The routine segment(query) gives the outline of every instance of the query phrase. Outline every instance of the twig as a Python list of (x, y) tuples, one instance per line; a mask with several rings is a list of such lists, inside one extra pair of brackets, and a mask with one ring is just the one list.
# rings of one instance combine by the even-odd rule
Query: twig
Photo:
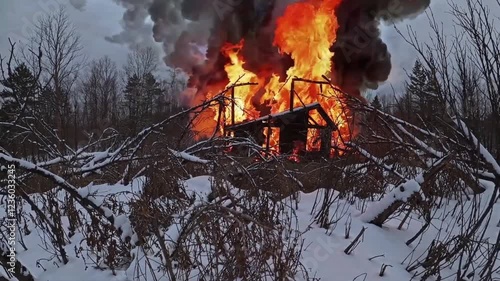
[(363, 227), (360, 232), (357, 236), (344, 251), (345, 254), (350, 255), (352, 252), (360, 242), (359, 241), (362, 236), (367, 228), (365, 227)]

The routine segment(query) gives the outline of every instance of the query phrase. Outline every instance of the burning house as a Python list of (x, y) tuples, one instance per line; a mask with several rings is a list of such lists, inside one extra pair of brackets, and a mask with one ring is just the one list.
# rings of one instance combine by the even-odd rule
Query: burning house
[(323, 92), (323, 86), (328, 85), (330, 83), (293, 78), (291, 84), (289, 101), (290, 107), (288, 110), (237, 123), (235, 121), (235, 111), (236, 103), (235, 94), (236, 86), (231, 89), (230, 117), (231, 119), (229, 125), (226, 119), (222, 120), (223, 131), (225, 135), (250, 138), (261, 144), (267, 153), (281, 153), (290, 155), (297, 157), (305, 152), (309, 155), (319, 154), (330, 155), (335, 149), (331, 147), (333, 133), (339, 129), (320, 103), (316, 102), (309, 104), (305, 104), (301, 101), (302, 105), (298, 107), (294, 107), (294, 98), (300, 98), (294, 90), (296, 82), (302, 82), (320, 85), (320, 91)]
[[(246, 86), (231, 89), (232, 103), (226, 106), (214, 106), (199, 114), (193, 124), (193, 131), (200, 136), (212, 136), (216, 130), (219, 134), (248, 135), (261, 142), (266, 148), (285, 153), (299, 149), (311, 152), (329, 151), (356, 135), (357, 131), (353, 116), (343, 101), (344, 97), (339, 90), (360, 98), (366, 88), (376, 89), (379, 84), (387, 80), (391, 69), (391, 61), (387, 46), (380, 37), (380, 21), (393, 22), (417, 15), (429, 6), (431, 0), (139, 0), (120, 0), (129, 7), (124, 17), (126, 28), (136, 26), (137, 19), (147, 11), (154, 23), (153, 36), (157, 42), (162, 42), (166, 55), (164, 59), (167, 65), (183, 69), (190, 77), (188, 90), (182, 96), (186, 103), (194, 106), (221, 93), (236, 84), (245, 84)], [(325, 81), (324, 76), (339, 89), (316, 83), (308, 83), (303, 81)]]

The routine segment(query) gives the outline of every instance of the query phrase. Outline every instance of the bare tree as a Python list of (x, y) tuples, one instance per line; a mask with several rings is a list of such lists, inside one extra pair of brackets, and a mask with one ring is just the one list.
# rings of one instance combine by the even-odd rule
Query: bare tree
[[(46, 112), (51, 114), (46, 118), (50, 118), (58, 132), (63, 139), (69, 135), (68, 132), (69, 118), (72, 113), (71, 98), (71, 92), (75, 81), (84, 61), (81, 40), (74, 26), (70, 21), (64, 6), (61, 5), (54, 13), (46, 15), (38, 20), (35, 25), (31, 40), (31, 45), (28, 49), (24, 48), (23, 55), (25, 60), (31, 63), (32, 67), (37, 67), (39, 63), (43, 71), (42, 76), (45, 80), (46, 86), (44, 99), (48, 102), (49, 107)], [(41, 60), (38, 60), (38, 56), (41, 56)], [(38, 49), (38, 52), (32, 51)]]
[(166, 110), (167, 112), (171, 112), (175, 110), (180, 107), (180, 102), (179, 97), (181, 93), (186, 87), (186, 83), (187, 81), (181, 72), (181, 70), (175, 69), (168, 69), (168, 78), (164, 79), (160, 82), (163, 95), (163, 104), (159, 103), (164, 107), (157, 109), (157, 112), (162, 112)]
[[(477, 119), (483, 120), (483, 126), (476, 121), (477, 131), (483, 142), (496, 154), (496, 158), (500, 159), (500, 116), (500, 30), (495, 22), (498, 15), (492, 14), (490, 9), (495, 3), (488, 4), (477, 0), (467, 0), (465, 5), (452, 4), (451, 8), (457, 25), (460, 29), (460, 35), (454, 36), (455, 42), (453, 51), (458, 66), (454, 67), (454, 71), (459, 77), (458, 82), (465, 90), (458, 93), (468, 92), (470, 97), (468, 100), (469, 106), (467, 114), (471, 115)], [(499, 0), (495, 4), (500, 7)]]
[(85, 123), (85, 127), (90, 130), (98, 129), (100, 132), (108, 126), (116, 122), (118, 118), (118, 92), (119, 88), (118, 73), (116, 65), (109, 57), (104, 57), (90, 63), (88, 75), (83, 79), (80, 90), (83, 101), (83, 119)]
[(128, 56), (126, 65), (124, 66), (124, 70), (126, 77), (131, 77), (133, 76), (142, 77), (157, 70), (158, 64), (159, 59), (158, 54), (153, 47), (142, 47), (136, 46), (133, 50)]
[[(491, 240), (485, 240), (488, 250), (479, 256), (483, 264), (479, 269), (473, 269), (472, 260), (477, 259), (478, 253), (474, 250), (467, 254), (468, 245), (477, 237), (484, 236), (483, 223), (487, 222), (498, 195), (500, 184), (500, 167), (498, 163), (500, 156), (500, 91), (500, 31), (495, 23), (497, 18), (490, 10), (493, 4), (500, 6), (500, 1), (496, 1), (466, 0), (464, 4), (459, 5), (454, 3), (449, 4), (456, 28), (454, 34), (447, 35), (432, 13), (428, 14), (432, 31), (430, 43), (423, 43), (417, 33), (409, 27), (407, 35), (400, 32), (408, 43), (415, 48), (434, 82), (439, 85), (434, 93), (442, 102), (446, 103), (454, 121), (456, 130), (461, 138), (465, 138), (468, 143), (467, 155), (477, 154), (481, 159), (480, 161), (468, 161), (471, 168), (481, 170), (479, 162), (484, 162), (489, 173), (475, 172), (479, 178), (488, 180), (494, 183), (487, 206), (478, 218), (477, 222), (460, 236), (454, 237), (445, 242), (431, 243), (425, 261), (417, 262), (408, 268), (409, 272), (420, 266), (426, 267), (425, 277), (438, 273), (451, 257), (459, 258), (461, 265), (456, 274), (456, 280), (463, 280), (475, 274), (482, 280), (494, 280), (493, 273), (499, 269), (495, 265), (500, 249), (497, 247), (500, 235), (496, 238), (496, 244)], [(443, 127), (444, 131), (450, 130), (451, 126)], [(409, 243), (415, 241), (417, 235)], [(478, 249), (479, 246), (470, 249)], [(473, 180), (479, 182), (477, 178)]]
[(470, 122), (471, 114), (483, 124), (478, 126), (478, 120), (469, 124), (489, 150), (500, 160), (500, 153), (500, 99), (500, 31), (495, 23), (495, 15), (491, 14), (490, 5), (500, 5), (498, 1), (489, 4), (479, 0), (466, 0), (464, 5), (450, 4), (451, 13), (454, 17), (456, 28), (454, 35), (447, 35), (431, 13), (428, 16), (432, 31), (432, 37), (430, 43), (423, 43), (418, 35), (413, 29), (409, 28), (406, 34), (401, 33), (407, 42), (415, 48), (432, 77), (440, 87), (435, 94), (439, 96), (443, 102), (446, 102), (454, 114)]

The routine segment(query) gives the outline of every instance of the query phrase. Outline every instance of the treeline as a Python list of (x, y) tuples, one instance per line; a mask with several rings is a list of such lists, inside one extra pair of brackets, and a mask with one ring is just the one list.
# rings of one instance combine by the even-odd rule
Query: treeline
[[(425, 65), (418, 59), (414, 65), (406, 83), (405, 91), (401, 94), (383, 94), (375, 96), (371, 103), (376, 108), (396, 116), (419, 127), (432, 129), (441, 127), (445, 122), (446, 116), (460, 116), (487, 149), (500, 161), (500, 116), (498, 110), (500, 99), (500, 94), (495, 98), (488, 98), (478, 72), (471, 65), (469, 69), (463, 68), (463, 72), (456, 78), (461, 82), (453, 86), (450, 97), (444, 96), (441, 82), (433, 77), (432, 68)], [(436, 65), (431, 59), (432, 65)]]
[[(37, 155), (35, 148), (44, 147), (38, 143), (34, 144), (28, 134), (15, 131), (34, 131), (18, 127), (32, 123), (22, 119), (37, 117), (33, 124), (39, 132), (58, 140), (52, 143), (65, 143), (69, 148), (76, 149), (107, 130), (113, 130), (125, 135), (135, 134), (146, 125), (179, 110), (178, 96), (185, 86), (185, 80), (181, 73), (172, 70), (166, 77), (156, 76), (159, 58), (152, 48), (138, 48), (130, 53), (124, 66), (120, 67), (108, 57), (86, 62), (81, 41), (63, 8), (55, 13), (40, 19), (36, 24), (29, 45), (15, 46), (1, 59), (0, 96), (0, 147), (22, 157)], [(448, 121), (442, 119), (449, 115), (461, 117), (485, 146), (496, 158), (500, 160), (500, 40), (497, 29), (472, 16), (479, 15), (489, 18), (486, 10), (469, 4), (467, 13), (460, 12), (462, 7), (452, 6), (452, 12), (463, 34), (447, 39), (436, 22), (432, 21), (434, 45), (421, 44), (414, 32), (404, 37), (420, 54), (409, 76), (404, 93), (378, 95), (373, 102), (375, 106), (420, 127), (431, 128), (441, 126)], [(450, 40), (453, 44), (444, 44)], [(488, 32), (491, 28), (496, 32)]]
[(491, 8), (500, 5), (500, 1), (492, 1), (466, 0), (463, 4), (450, 3), (450, 14), (453, 20), (454, 30), (443, 29), (443, 23), (435, 19), (433, 13), (429, 14), (429, 23), (431, 31), (426, 43), (422, 37), (409, 26), (405, 32), (398, 30), (403, 39), (417, 52), (419, 58), (416, 62), (411, 72), (403, 95), (397, 94), (381, 95), (372, 103), (385, 111), (393, 113), (407, 121), (430, 129), (438, 128), (442, 131), (447, 129), (442, 119), (447, 116), (460, 117), (478, 138), (481, 143), (491, 152), (496, 159), (500, 161), (500, 30), (493, 20), (498, 17)]
[(185, 87), (185, 79), (179, 71), (167, 70), (165, 75), (159, 76), (158, 54), (152, 47), (137, 48), (131, 51), (124, 66), (120, 67), (108, 57), (87, 61), (84, 54), (84, 50), (80, 37), (69, 20), (65, 10), (61, 7), (58, 11), (42, 18), (35, 24), (30, 44), (22, 45), (11, 41), (11, 50), (7, 50), (1, 60), (0, 95), (0, 147), (18, 156), (26, 157), (44, 153), (40, 151), (33, 151), (41, 144), (34, 144), (28, 134), (18, 134), (17, 128), (29, 118), (36, 118), (33, 123), (37, 131), (51, 135), (64, 143), (75, 150), (93, 138), (97, 138), (107, 130), (113, 130), (121, 133), (125, 136), (134, 134), (144, 126), (180, 110), (181, 106), (178, 102), (178, 96)]

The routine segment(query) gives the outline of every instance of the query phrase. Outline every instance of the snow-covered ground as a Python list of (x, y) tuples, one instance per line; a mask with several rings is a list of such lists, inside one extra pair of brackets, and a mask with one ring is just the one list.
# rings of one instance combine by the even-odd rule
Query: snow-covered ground
[[(381, 228), (364, 222), (366, 215), (361, 213), (361, 209), (366, 210), (377, 209), (372, 203), (368, 203), (368, 208), (360, 203), (352, 204), (344, 200), (337, 200), (331, 207), (330, 214), (337, 221), (327, 230), (313, 223), (312, 211), (316, 202), (324, 195), (323, 189), (307, 194), (300, 194), (298, 207), (295, 211), (303, 240), (303, 250), (301, 261), (314, 280), (337, 280), (342, 281), (359, 280), (377, 280), (398, 281), (411, 280), (415, 272), (409, 273), (405, 268), (422, 254), (436, 237), (446, 238), (450, 234), (460, 230), (452, 216), (445, 215), (457, 207), (467, 210), (467, 203), (456, 207), (456, 202), (452, 201), (435, 211), (431, 225), (424, 235), (408, 246), (405, 242), (419, 231), (424, 222), (415, 214), (398, 230), (402, 217), (393, 218)], [(21, 240), (17, 245), (17, 257), (39, 281), (78, 281), (101, 280), (119, 281), (134, 280), (135, 263), (131, 264), (129, 268), (114, 271), (95, 269), (89, 262), (81, 258), (82, 254), (74, 251), (85, 244), (82, 233), (77, 233), (70, 238), (71, 244), (64, 246), (69, 257), (69, 263), (61, 265), (46, 248), (42, 236), (36, 228), (32, 226), (31, 233), (23, 238), (27, 251), (20, 246)], [(128, 185), (91, 185), (78, 191), (82, 194), (90, 194), (98, 204), (100, 199), (111, 194), (119, 194), (119, 199), (124, 202), (130, 200), (132, 194), (140, 194), (143, 184), (144, 178), (138, 178)], [(196, 194), (196, 202), (203, 203), (210, 192), (211, 179), (207, 175), (186, 180), (186, 192)], [(491, 243), (496, 240), (499, 229), (496, 224), (500, 219), (500, 203), (496, 203), (485, 237), (490, 239)], [(360, 232), (362, 228), (366, 228), (360, 242), (349, 255), (343, 252)], [(492, 188), (488, 188), (478, 201), (485, 207), (492, 193)], [(451, 276), (456, 272), (456, 266), (446, 269)], [(384, 275), (380, 278), (379, 274), (382, 267), (386, 267)], [(68, 226), (68, 218), (62, 218), (66, 230)], [(3, 205), (0, 209), (0, 217), (5, 216)], [(167, 275), (162, 275), (159, 280), (169, 280)], [(489, 183), (484, 182), (485, 187), (492, 187)], [(468, 280), (481, 280), (478, 276)], [(58, 196), (64, 197), (64, 192), (59, 192)], [(30, 210), (27, 204), (23, 209)], [(4, 271), (0, 275), (6, 276)], [(199, 280), (194, 276), (192, 280)]]

